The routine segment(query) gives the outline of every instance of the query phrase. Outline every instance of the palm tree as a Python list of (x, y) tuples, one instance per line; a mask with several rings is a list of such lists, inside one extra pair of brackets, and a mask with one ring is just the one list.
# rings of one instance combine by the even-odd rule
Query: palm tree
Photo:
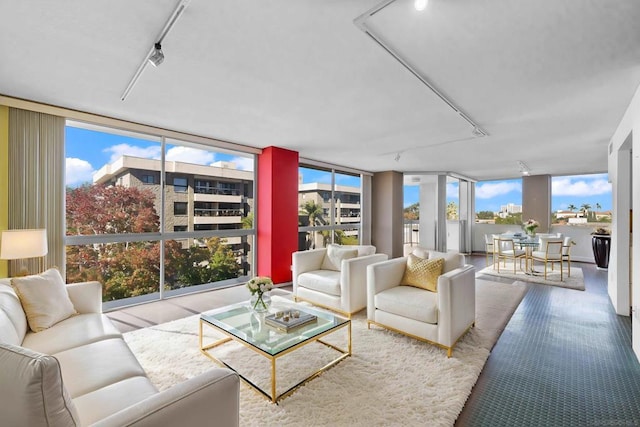
[(245, 229), (252, 229), (253, 227), (253, 222), (254, 216), (253, 212), (249, 212), (246, 216), (242, 218), (242, 228)]
[(571, 212), (572, 212), (578, 208), (575, 205), (571, 204), (570, 203), (567, 207), (567, 209)]
[(596, 207), (597, 210), (601, 210), (602, 207), (600, 203), (596, 203), (595, 207)]
[(585, 217), (587, 217), (588, 213), (588, 211), (591, 209), (591, 205), (587, 203), (581, 205), (581, 210), (582, 210)]
[(309, 220), (309, 226), (315, 226), (317, 220), (321, 218), (323, 214), (323, 209), (321, 204), (317, 204), (314, 200), (309, 200), (304, 203), (301, 207), (303, 212), (308, 216)]
[[(307, 215), (309, 219), (309, 226), (315, 226), (317, 221), (321, 219), (323, 214), (323, 209), (321, 204), (317, 204), (314, 200), (308, 200), (301, 206), (303, 213)], [(312, 233), (311, 245), (307, 241), (307, 247), (310, 247), (311, 249), (315, 249), (316, 232), (314, 230)]]

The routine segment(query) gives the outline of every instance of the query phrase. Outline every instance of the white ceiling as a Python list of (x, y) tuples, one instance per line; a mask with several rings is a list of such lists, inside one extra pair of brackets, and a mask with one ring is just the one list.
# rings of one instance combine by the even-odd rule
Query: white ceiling
[(261, 148), (273, 145), (298, 151), (302, 157), (370, 171), (451, 171), (477, 179), (510, 178), (520, 176), (516, 160), (523, 160), (534, 174), (571, 174), (607, 171), (607, 145), (640, 81), (640, 8), (639, 0), (430, 0), (426, 10), (418, 13), (410, 0), (397, 0), (367, 21), (367, 27), (382, 37), (488, 133), (488, 137), (473, 137), (470, 126), (353, 23), (354, 19), (378, 4), (378, 0), (281, 0), (259, 1), (233, 0), (192, 0), (162, 44), (166, 58), (159, 68), (147, 67), (128, 99), (120, 101), (122, 93), (179, 0), (57, 0), (0, 0), (0, 94), (46, 103)]

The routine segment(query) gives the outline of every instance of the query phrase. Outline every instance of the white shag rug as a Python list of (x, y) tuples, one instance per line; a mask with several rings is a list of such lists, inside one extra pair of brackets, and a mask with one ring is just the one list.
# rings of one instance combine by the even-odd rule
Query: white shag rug
[[(416, 426), (420, 425), (445, 426), (453, 425), (481, 371), (492, 347), (526, 292), (525, 284), (506, 284), (477, 279), (477, 325), (456, 345), (452, 357), (448, 359), (445, 350), (401, 335), (377, 328), (367, 329), (365, 310), (352, 317), (352, 355), (297, 390), (275, 406), (242, 382), (240, 396), (240, 425), (245, 426)], [(125, 339), (155, 385), (161, 390), (219, 366), (200, 352), (198, 345), (199, 315), (123, 334)], [(338, 353), (318, 343), (312, 343), (277, 360), (277, 389), (279, 394), (337, 357)], [(214, 350), (214, 354), (253, 380), (265, 390), (270, 390), (270, 361), (237, 343), (227, 343)], [(324, 338), (329, 342), (346, 347), (346, 330)], [(205, 333), (212, 337), (221, 337), (210, 328), (205, 327)]]
[(553, 271), (548, 266), (547, 273), (547, 279), (544, 278), (544, 265), (536, 264), (535, 269), (537, 273), (534, 275), (525, 274), (520, 268), (518, 262), (516, 265), (516, 274), (513, 273), (513, 263), (508, 261), (505, 268), (501, 262), (500, 273), (491, 265), (479, 271), (477, 275), (488, 275), (501, 277), (528, 282), (579, 290), (585, 290), (583, 273), (581, 268), (575, 267), (571, 267), (571, 277), (567, 276), (567, 272), (566, 267), (563, 273), (563, 280), (560, 282), (560, 273), (558, 264)]

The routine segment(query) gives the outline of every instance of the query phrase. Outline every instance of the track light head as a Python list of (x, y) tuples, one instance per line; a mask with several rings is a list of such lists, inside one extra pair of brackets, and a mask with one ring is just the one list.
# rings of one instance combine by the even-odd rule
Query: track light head
[(523, 176), (529, 176), (531, 171), (530, 170), (528, 166), (522, 161), (518, 160), (517, 163), (520, 171)]
[(164, 55), (161, 49), (161, 44), (159, 43), (155, 43), (154, 49), (150, 56), (149, 56), (148, 60), (152, 65), (156, 67), (160, 65), (164, 60)]
[(486, 136), (486, 133), (479, 128), (478, 126), (474, 126), (473, 130), (472, 131), (472, 135), (476, 137), (482, 137)]

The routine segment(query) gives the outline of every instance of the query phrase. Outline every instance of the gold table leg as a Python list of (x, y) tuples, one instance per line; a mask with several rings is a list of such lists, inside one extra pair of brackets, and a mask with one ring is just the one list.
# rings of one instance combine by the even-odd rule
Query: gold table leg
[[(281, 400), (291, 394), (300, 387), (346, 358), (352, 356), (352, 329), (350, 320), (336, 329), (330, 330), (318, 335), (316, 338), (310, 341), (300, 343), (275, 356), (266, 353), (237, 338), (218, 327), (200, 319), (199, 332), (199, 341), (200, 351), (206, 356), (215, 362), (237, 373), (240, 378), (248, 385), (272, 402), (276, 404)], [(281, 357), (314, 341), (316, 341), (341, 353), (339, 357), (330, 362), (323, 367), (295, 385), (279, 395), (276, 394), (276, 362), (277, 358)], [(232, 366), (211, 354), (208, 350), (212, 349), (232, 340), (236, 341), (264, 356), (271, 359), (271, 393), (270, 395), (237, 371)], [(348, 330), (348, 350), (344, 350), (338, 347), (323, 341), (320, 338), (335, 332), (347, 326)], [(203, 345), (203, 325), (205, 323), (214, 329), (228, 336), (207, 345)]]

